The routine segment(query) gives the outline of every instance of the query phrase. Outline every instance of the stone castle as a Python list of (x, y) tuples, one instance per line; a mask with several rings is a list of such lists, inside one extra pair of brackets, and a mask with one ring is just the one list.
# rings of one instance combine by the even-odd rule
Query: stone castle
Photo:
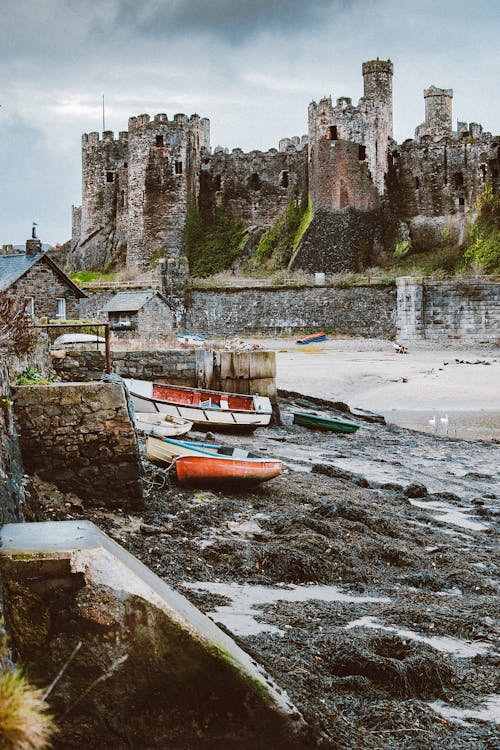
[(210, 120), (197, 116), (140, 115), (129, 119), (128, 131), (120, 132), (116, 140), (110, 131), (82, 135), (82, 207), (73, 209), (73, 226), (69, 270), (124, 266), (138, 272), (149, 270), (152, 260), (163, 257), (175, 264), (182, 256), (182, 236), (188, 210), (194, 206), (207, 213), (222, 205), (228, 215), (260, 233), (282, 218), (291, 199), (297, 202), (309, 194), (314, 216), (290, 264), (292, 268), (327, 272), (354, 270), (376, 263), (384, 252), (393, 251), (396, 241), (407, 240), (416, 250), (434, 247), (444, 236), (456, 243), (463, 241), (467, 214), (487, 182), (500, 189), (500, 137), (484, 132), (480, 124), (459, 122), (454, 132), (452, 125), (452, 90), (431, 87), (425, 91), (425, 122), (416, 128), (415, 137), (398, 146), (392, 135), (392, 89), (393, 63), (377, 59), (363, 63), (364, 94), (356, 107), (348, 97), (322, 99), (309, 105), (307, 136), (281, 139), (278, 149), (245, 153), (241, 150), (210, 149)]

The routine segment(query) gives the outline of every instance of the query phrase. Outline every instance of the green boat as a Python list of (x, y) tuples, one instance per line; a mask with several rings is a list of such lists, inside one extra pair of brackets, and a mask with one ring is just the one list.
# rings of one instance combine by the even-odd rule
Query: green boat
[(350, 422), (338, 419), (331, 418), (315, 415), (317, 414), (295, 412), (293, 416), (293, 423), (303, 426), (315, 429), (327, 430), (345, 433), (354, 433), (359, 429), (360, 425)]

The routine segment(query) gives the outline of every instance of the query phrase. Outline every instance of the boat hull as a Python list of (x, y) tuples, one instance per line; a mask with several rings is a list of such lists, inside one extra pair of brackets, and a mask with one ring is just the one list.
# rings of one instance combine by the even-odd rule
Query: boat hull
[[(272, 414), (272, 408), (269, 399), (265, 397), (238, 395), (198, 389), (190, 389), (151, 383), (144, 381), (124, 380), (137, 412), (163, 414), (184, 419), (196, 423), (199, 427), (235, 430), (252, 430), (258, 427), (269, 425)], [(229, 408), (225, 405), (235, 402), (241, 408)], [(168, 393), (173, 398), (162, 398), (161, 393)], [(257, 403), (258, 409), (251, 408)], [(198, 401), (198, 403), (189, 403), (189, 401)]]
[(236, 459), (227, 457), (186, 455), (175, 460), (175, 470), (177, 481), (184, 486), (238, 486), (243, 485), (252, 486), (276, 477), (281, 473), (282, 465), (280, 461), (250, 459), (252, 460)]
[(146, 454), (149, 460), (160, 463), (167, 464), (171, 464), (174, 458), (187, 455), (199, 455), (200, 451), (215, 454), (221, 446), (216, 444), (197, 443), (195, 448), (195, 443), (184, 443), (183, 441), (169, 440), (163, 440), (153, 436), (149, 436), (146, 443)]
[(193, 423), (187, 420), (165, 414), (151, 413), (143, 413), (135, 412), (134, 422), (136, 429), (146, 435), (151, 435), (159, 438), (179, 436), (186, 434), (191, 430)]
[(316, 415), (304, 413), (294, 413), (293, 419), (293, 423), (309, 428), (344, 433), (353, 434), (359, 429), (359, 425), (342, 420), (333, 419)]

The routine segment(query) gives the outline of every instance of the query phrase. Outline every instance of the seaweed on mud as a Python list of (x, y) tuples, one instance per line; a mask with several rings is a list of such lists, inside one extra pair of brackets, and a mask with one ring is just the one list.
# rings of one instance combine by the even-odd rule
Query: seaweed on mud
[(328, 658), (328, 666), (331, 674), (339, 676), (358, 675), (366, 678), (372, 683), (382, 688), (390, 695), (404, 698), (413, 697), (437, 698), (442, 696), (446, 686), (455, 678), (454, 670), (446, 658), (420, 646), (406, 649), (396, 638), (390, 640), (378, 637), (383, 645), (377, 647), (377, 638), (366, 638), (364, 644), (352, 642), (341, 647)]

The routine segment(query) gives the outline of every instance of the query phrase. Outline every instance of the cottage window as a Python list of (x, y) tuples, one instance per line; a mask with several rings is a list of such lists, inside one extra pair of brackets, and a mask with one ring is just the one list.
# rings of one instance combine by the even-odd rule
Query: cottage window
[(358, 148), (358, 157), (359, 161), (365, 161), (366, 159), (366, 146), (364, 145), (359, 145)]
[(56, 320), (66, 320), (66, 302), (65, 298), (58, 298), (56, 301)]
[(289, 185), (289, 175), (288, 171), (285, 170), (281, 172), (280, 179), (280, 185), (286, 189)]
[(181, 175), (183, 172), (183, 165), (182, 161), (175, 161), (174, 170), (176, 175)]
[(164, 145), (164, 140), (163, 135), (157, 135), (156, 138), (156, 146), (159, 147), (163, 147)]
[(35, 297), (31, 296), (27, 298), (27, 302), (25, 308), (26, 314), (33, 318), (35, 317)]
[(332, 125), (327, 127), (326, 134), (326, 139), (329, 140), (338, 140), (338, 130), (336, 125)]
[(109, 170), (106, 174), (106, 182), (108, 183), (112, 183), (114, 180), (114, 172), (110, 171)]

